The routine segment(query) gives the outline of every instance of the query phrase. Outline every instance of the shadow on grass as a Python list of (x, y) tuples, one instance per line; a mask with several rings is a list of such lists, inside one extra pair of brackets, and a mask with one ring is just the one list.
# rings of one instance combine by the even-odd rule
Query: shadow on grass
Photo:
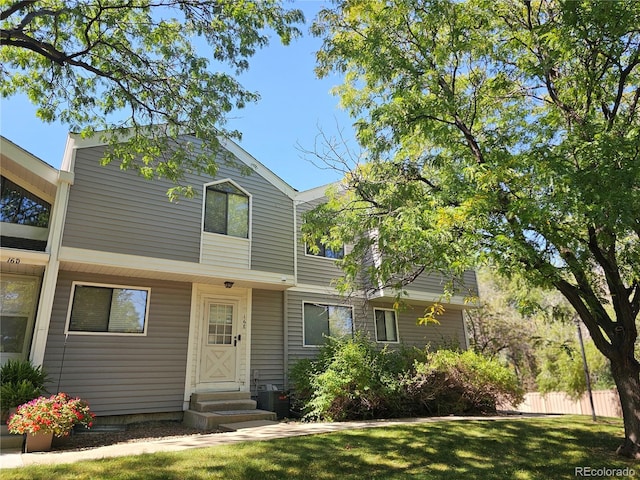
[(595, 424), (580, 417), (562, 417), (551, 419), (526, 419), (491, 421), (457, 421), (404, 425), (260, 442), (254, 442), (167, 454), (145, 455), (74, 464), (3, 471), (3, 480), (17, 479), (42, 480), (71, 478), (78, 479), (142, 479), (146, 480), (219, 479), (379, 479), (412, 478), (439, 479), (550, 479), (575, 478), (575, 467), (588, 466), (594, 468), (634, 468), (640, 472), (640, 467), (615, 456), (614, 452), (622, 433), (621, 422), (605, 420)]

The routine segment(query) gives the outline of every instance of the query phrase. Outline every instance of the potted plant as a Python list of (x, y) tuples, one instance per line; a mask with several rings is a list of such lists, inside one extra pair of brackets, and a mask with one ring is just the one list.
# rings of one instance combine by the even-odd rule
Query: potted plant
[(34, 366), (29, 360), (19, 360), (9, 359), (0, 369), (0, 406), (2, 413), (2, 421), (5, 423), (11, 410), (43, 394), (46, 391), (44, 387), (48, 380), (48, 376), (40, 366)]
[(60, 437), (67, 436), (76, 425), (82, 425), (89, 429), (92, 425), (95, 415), (91, 412), (88, 403), (78, 398), (73, 398), (65, 393), (59, 393), (49, 397), (41, 396), (17, 407), (17, 412), (9, 418), (8, 425), (10, 433), (27, 434), (25, 451), (29, 452), (38, 451), (44, 451), (50, 449), (53, 436)]

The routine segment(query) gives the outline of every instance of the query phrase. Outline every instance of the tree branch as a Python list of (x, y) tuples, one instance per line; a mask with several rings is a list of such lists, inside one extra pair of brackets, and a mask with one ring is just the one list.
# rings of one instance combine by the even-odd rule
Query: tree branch
[(36, 3), (36, 0), (26, 0), (22, 1), (16, 2), (0, 13), (0, 20), (5, 20), (13, 14), (18, 11), (20, 11), (33, 4)]

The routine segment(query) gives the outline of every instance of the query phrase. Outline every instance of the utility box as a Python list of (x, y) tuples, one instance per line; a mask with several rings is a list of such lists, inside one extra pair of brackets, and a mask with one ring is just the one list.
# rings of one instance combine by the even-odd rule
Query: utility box
[(289, 417), (290, 403), (289, 393), (279, 390), (266, 390), (264, 391), (259, 391), (258, 394), (257, 407), (260, 409), (275, 412), (278, 419)]

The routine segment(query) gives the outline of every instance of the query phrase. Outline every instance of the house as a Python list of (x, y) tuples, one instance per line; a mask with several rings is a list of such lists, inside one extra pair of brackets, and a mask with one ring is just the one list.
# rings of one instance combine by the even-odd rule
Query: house
[[(87, 399), (97, 416), (127, 418), (143, 414), (179, 418), (193, 406), (193, 395), (209, 392), (238, 392), (249, 397), (268, 388), (288, 389), (288, 371), (297, 360), (314, 356), (325, 335), (353, 334), (354, 329), (364, 331), (381, 345), (423, 345), (453, 342), (466, 346), (462, 315), (464, 299), (451, 298), (440, 324), (427, 327), (415, 324), (425, 307), (441, 297), (443, 287), (438, 277), (424, 276), (409, 287), (408, 309), (394, 311), (392, 294), (383, 291), (374, 299), (343, 298), (331, 287), (331, 280), (341, 274), (334, 261), (343, 253), (324, 249), (315, 255), (298, 239), (302, 214), (324, 199), (324, 186), (299, 193), (230, 140), (223, 140), (223, 147), (253, 172), (248, 175), (222, 161), (216, 178), (192, 175), (186, 179), (201, 195), (171, 203), (166, 196), (170, 183), (159, 180), (149, 181), (116, 165), (100, 165), (104, 144), (70, 134), (59, 172), (3, 137), (1, 141), (2, 193), (0, 200), (2, 297), (2, 358), (30, 358), (35, 364), (42, 364), (51, 377), (50, 391), (63, 391)], [(469, 287), (475, 286), (475, 274), (468, 274)]]

